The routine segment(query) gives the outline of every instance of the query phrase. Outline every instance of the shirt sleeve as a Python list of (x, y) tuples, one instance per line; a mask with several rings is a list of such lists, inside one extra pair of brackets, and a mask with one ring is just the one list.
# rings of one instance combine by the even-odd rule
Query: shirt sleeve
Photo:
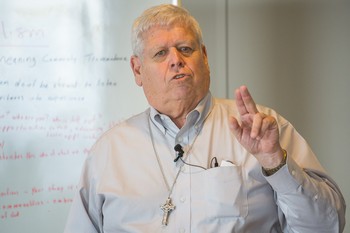
[(81, 179), (78, 190), (74, 198), (68, 217), (66, 224), (64, 233), (98, 233), (102, 232), (102, 220), (101, 207), (103, 203), (103, 199), (98, 195), (96, 193), (96, 183), (95, 178), (94, 171), (89, 164), (91, 164), (91, 156), (90, 159), (87, 159), (83, 168)]
[(270, 176), (266, 176), (266, 179), (274, 190), (276, 202), (279, 212), (280, 220), (285, 232), (301, 232), (305, 233), (322, 232), (328, 233), (335, 232), (342, 232), (345, 225), (345, 201), (338, 186), (329, 176), (324, 170), (311, 150), (305, 141), (288, 122), (281, 129), (281, 145), (288, 152), (287, 164), (274, 174)]
[(92, 218), (91, 220), (90, 214), (86, 208), (85, 201), (83, 196), (81, 196), (81, 192), (78, 192), (75, 197), (71, 207), (67, 222), (65, 228), (64, 233), (99, 233), (98, 229), (96, 227), (96, 222), (95, 224)]

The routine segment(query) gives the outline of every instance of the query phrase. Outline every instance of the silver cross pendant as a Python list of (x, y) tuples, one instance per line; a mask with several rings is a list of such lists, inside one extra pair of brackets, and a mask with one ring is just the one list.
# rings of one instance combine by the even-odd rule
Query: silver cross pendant
[(161, 205), (161, 209), (163, 210), (163, 215), (162, 224), (163, 226), (167, 226), (168, 222), (169, 215), (171, 211), (175, 209), (175, 205), (172, 204), (171, 199), (172, 198), (168, 197), (165, 204)]

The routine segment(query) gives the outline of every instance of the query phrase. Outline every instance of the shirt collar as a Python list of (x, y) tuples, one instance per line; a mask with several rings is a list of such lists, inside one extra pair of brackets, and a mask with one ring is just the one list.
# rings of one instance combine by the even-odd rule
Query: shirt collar
[[(209, 114), (212, 108), (212, 96), (209, 91), (207, 94), (190, 113), (186, 116), (186, 122), (182, 129), (187, 129), (193, 127), (194, 127), (197, 132), (201, 129), (204, 122), (206, 118)], [(158, 129), (162, 131), (164, 134), (168, 132), (176, 135), (181, 129), (178, 129), (168, 116), (160, 113), (154, 108), (151, 105), (150, 110), (150, 115), (152, 122), (156, 125)]]

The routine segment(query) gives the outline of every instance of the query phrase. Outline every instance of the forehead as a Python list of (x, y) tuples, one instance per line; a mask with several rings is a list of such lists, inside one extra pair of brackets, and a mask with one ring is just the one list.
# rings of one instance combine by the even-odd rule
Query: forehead
[(142, 34), (143, 40), (145, 45), (156, 44), (154, 45), (165, 43), (184, 42), (189, 41), (193, 41), (197, 40), (195, 34), (191, 28), (185, 26), (179, 25), (175, 25), (171, 26), (154, 26)]

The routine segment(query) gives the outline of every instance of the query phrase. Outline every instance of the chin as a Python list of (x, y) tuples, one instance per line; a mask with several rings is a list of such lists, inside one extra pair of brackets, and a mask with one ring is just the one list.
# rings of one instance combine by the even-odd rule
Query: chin
[(181, 92), (177, 92), (174, 94), (174, 98), (178, 100), (185, 100), (192, 99), (192, 100), (196, 98), (198, 96), (196, 96), (194, 91), (179, 91)]

